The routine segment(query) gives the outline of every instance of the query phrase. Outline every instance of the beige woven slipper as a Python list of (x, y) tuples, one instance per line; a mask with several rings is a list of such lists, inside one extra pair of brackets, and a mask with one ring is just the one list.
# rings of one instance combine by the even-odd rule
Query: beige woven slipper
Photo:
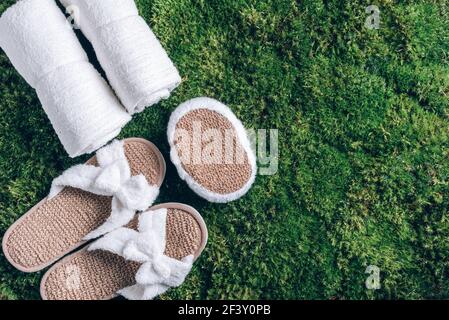
[(168, 138), (171, 149), (171, 159), (176, 167), (181, 179), (185, 180), (191, 189), (200, 196), (212, 202), (224, 203), (238, 199), (248, 192), (255, 179), (257, 169), (255, 156), (250, 144), (245, 128), (228, 107), (216, 100), (204, 97), (190, 100), (180, 105), (171, 115), (168, 127)]
[(2, 247), (7, 260), (18, 269), (25, 272), (33, 272), (38, 271), (50, 265), (60, 258), (83, 244), (87, 241), (129, 223), (133, 218), (137, 210), (146, 210), (156, 198), (165, 175), (165, 162), (159, 150), (149, 141), (138, 138), (131, 138), (121, 141), (116, 141), (98, 151), (96, 156), (92, 158), (84, 165), (78, 165), (69, 169), (53, 181), (50, 195), (41, 201), (10, 227), (3, 237)]
[(135, 218), (128, 226), (117, 229), (107, 234), (87, 247), (66, 257), (51, 267), (44, 276), (41, 283), (41, 297), (45, 300), (102, 300), (111, 299), (120, 294), (130, 300), (149, 300), (163, 293), (171, 287), (176, 287), (182, 284), (190, 271), (193, 263), (203, 250), (207, 241), (207, 228), (200, 214), (192, 207), (177, 203), (168, 203), (155, 206)]

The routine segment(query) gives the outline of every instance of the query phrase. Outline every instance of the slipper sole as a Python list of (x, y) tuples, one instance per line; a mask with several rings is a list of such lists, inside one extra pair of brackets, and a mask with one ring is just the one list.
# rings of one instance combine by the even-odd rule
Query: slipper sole
[[(97, 195), (67, 186), (54, 198), (48, 201), (46, 197), (25, 214), (8, 229), (3, 238), (2, 246), (5, 257), (15, 267), (24, 272), (34, 272), (42, 270), (72, 251), (84, 244), (83, 237), (103, 223), (109, 216), (111, 212), (111, 197)], [(143, 174), (150, 183), (160, 187), (165, 176), (166, 166), (164, 159), (160, 151), (153, 143), (141, 138), (130, 138), (124, 140), (125, 153), (131, 169), (132, 175)], [(88, 160), (87, 164), (96, 165), (96, 156)]]
[(185, 180), (191, 189), (200, 196), (212, 202), (223, 203), (235, 200), (246, 194), (255, 180), (256, 170), (256, 159), (249, 140), (245, 128), (228, 107), (216, 100), (202, 97), (190, 100), (180, 105), (171, 115), (167, 133), (171, 151), (170, 155), (181, 179)]
[[(140, 265), (139, 263), (128, 261), (122, 257), (109, 252), (98, 250), (88, 252), (86, 247), (66, 257), (51, 267), (42, 278), (40, 289), (42, 300), (107, 300), (117, 297), (116, 292), (125, 287), (135, 284), (135, 275)], [(148, 210), (155, 210), (163, 208), (168, 208), (166, 231), (166, 244), (165, 255), (179, 260), (186, 256), (193, 254), (196, 261), (206, 246), (208, 235), (207, 229), (203, 219), (196, 209), (180, 203), (168, 203), (155, 206)], [(137, 225), (137, 217), (127, 226), (135, 229)]]

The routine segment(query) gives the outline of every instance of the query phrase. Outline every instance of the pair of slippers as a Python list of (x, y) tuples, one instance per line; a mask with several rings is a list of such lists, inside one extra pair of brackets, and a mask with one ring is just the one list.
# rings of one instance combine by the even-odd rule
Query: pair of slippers
[[(48, 197), (41, 201), (10, 227), (3, 237), (3, 252), (12, 265), (23, 272), (36, 272), (54, 264), (43, 276), (40, 289), (42, 298), (50, 300), (91, 300), (110, 299), (120, 294), (128, 299), (143, 300), (152, 299), (170, 288), (181, 285), (205, 247), (208, 236), (206, 225), (198, 211), (188, 205), (177, 203), (168, 203), (152, 206), (159, 193), (159, 189), (164, 179), (166, 168), (163, 156), (155, 145), (141, 138), (131, 138), (115, 142), (99, 150), (86, 164), (73, 166), (54, 180)], [(225, 202), (237, 199), (247, 192), (254, 180), (256, 170), (255, 157), (242, 124), (228, 108), (216, 100), (205, 98), (197, 98), (184, 103), (173, 112), (169, 122), (168, 137), (171, 148), (171, 157), (180, 175), (198, 195), (215, 202)], [(214, 144), (217, 148), (209, 148), (213, 135), (232, 136)], [(220, 161), (208, 152), (226, 148)], [(196, 160), (186, 156), (187, 152), (196, 157), (199, 150), (202, 156)], [(231, 155), (225, 141), (229, 142), (235, 150)], [(198, 125), (202, 126), (199, 138), (195, 137)], [(95, 240), (80, 250), (76, 250), (91, 240)]]

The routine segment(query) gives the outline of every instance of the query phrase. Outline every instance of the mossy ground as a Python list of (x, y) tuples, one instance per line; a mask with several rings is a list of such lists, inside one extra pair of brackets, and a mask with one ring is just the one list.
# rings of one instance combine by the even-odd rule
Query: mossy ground
[[(184, 285), (163, 295), (162, 299), (342, 299), (449, 298), (449, 6), (447, 1), (378, 1), (202, 0), (137, 0), (140, 12), (156, 33), (183, 76), (183, 83), (169, 99), (137, 115), (123, 131), (121, 137), (140, 136), (155, 142), (169, 160), (166, 127), (170, 113), (181, 102), (197, 96), (211, 96), (228, 104), (248, 128), (279, 129), (279, 172), (272, 176), (260, 176), (247, 196), (230, 204), (211, 204), (195, 196), (179, 178), (171, 164), (158, 202), (179, 201), (195, 206), (203, 215), (211, 233), (208, 246)], [(82, 162), (88, 157), (69, 159), (59, 142), (34, 92), (14, 69), (5, 54), (0, 53), (0, 234), (47, 193), (52, 179), (71, 165)], [(26, 274), (16, 271), (0, 254), (0, 296), (9, 299), (39, 299), (38, 286), (42, 273)], [(380, 6), (381, 29), (369, 30), (364, 27), (366, 17), (365, 8), (369, 3)], [(381, 271), (381, 290), (366, 290), (367, 265), (377, 265)], [(16, 1), (2, 0), (0, 13)], [(84, 39), (82, 44), (94, 55)]]

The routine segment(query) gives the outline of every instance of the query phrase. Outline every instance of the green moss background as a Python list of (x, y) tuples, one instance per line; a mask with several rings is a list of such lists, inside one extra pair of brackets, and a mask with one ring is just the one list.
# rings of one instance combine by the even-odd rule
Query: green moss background
[[(198, 96), (210, 96), (227, 103), (248, 128), (279, 129), (280, 169), (275, 176), (259, 176), (252, 190), (239, 201), (224, 205), (211, 204), (199, 198), (180, 180), (171, 164), (158, 202), (179, 201), (195, 206), (203, 215), (210, 231), (210, 242), (184, 285), (164, 295), (163, 299), (392, 299), (449, 298), (449, 5), (447, 0), (407, 1), (379, 0), (374, 1), (206, 0), (137, 0), (139, 10), (161, 41), (183, 76), (183, 83), (169, 99), (137, 115), (123, 131), (121, 137), (139, 136), (153, 141), (161, 148), (168, 163), (167, 123), (171, 111), (183, 101)], [(65, 169), (88, 158), (69, 159), (58, 140), (34, 92), (14, 69), (5, 54), (0, 52), (0, 236), (18, 218), (47, 194), (52, 179)], [(41, 273), (27, 274), (16, 271), (0, 254), (0, 296), (4, 299), (38, 299)], [(364, 27), (366, 17), (365, 8), (369, 3), (380, 6), (381, 29), (369, 30)], [(381, 271), (381, 290), (373, 291), (365, 288), (367, 265), (378, 265)], [(0, 13), (15, 1), (1, 0)], [(82, 38), (82, 42), (96, 63), (89, 44)]]

